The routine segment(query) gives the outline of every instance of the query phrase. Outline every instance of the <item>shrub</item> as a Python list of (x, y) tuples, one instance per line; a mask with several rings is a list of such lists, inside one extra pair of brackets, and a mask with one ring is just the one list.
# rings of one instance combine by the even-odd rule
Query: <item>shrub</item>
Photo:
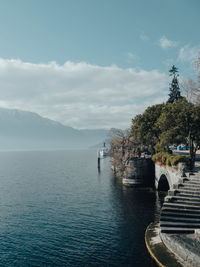
[(160, 152), (153, 155), (152, 159), (155, 163), (157, 161), (162, 163), (163, 164), (170, 166), (176, 166), (179, 162), (183, 162), (187, 164), (188, 164), (189, 160), (186, 156), (180, 155), (172, 155), (166, 152)]
[(172, 161), (172, 165), (176, 165), (180, 162), (184, 162), (187, 163), (188, 159), (188, 158), (182, 155), (177, 155), (173, 157), (171, 163)]

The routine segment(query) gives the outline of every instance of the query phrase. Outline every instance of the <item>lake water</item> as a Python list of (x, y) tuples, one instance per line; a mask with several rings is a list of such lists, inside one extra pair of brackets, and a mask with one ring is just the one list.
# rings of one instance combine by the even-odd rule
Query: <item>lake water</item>
[(145, 230), (149, 223), (158, 218), (162, 200), (154, 190), (127, 188), (121, 184), (121, 180), (114, 177), (111, 171), (109, 158), (101, 160), (101, 171), (98, 173), (96, 154), (96, 150), (87, 150), (83, 151), (62, 151), (30, 152), (0, 152), (0, 266), (142, 266), (155, 266), (146, 250), (144, 239)]

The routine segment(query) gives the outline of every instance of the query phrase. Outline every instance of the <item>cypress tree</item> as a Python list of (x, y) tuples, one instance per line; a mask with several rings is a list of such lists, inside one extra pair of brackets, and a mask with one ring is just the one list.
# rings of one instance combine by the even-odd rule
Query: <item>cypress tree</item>
[(175, 103), (173, 102), (177, 101), (182, 98), (180, 91), (178, 79), (178, 68), (174, 67), (176, 66), (174, 64), (170, 70), (169, 69), (170, 76), (173, 76), (172, 81), (170, 84), (170, 89), (169, 87), (170, 92), (169, 94), (169, 98), (167, 102), (168, 103)]

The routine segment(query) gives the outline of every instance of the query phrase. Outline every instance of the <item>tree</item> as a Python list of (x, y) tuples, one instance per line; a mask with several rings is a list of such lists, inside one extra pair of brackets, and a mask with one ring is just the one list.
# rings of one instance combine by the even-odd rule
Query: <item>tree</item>
[(196, 62), (195, 60), (195, 65), (197, 72), (197, 87), (198, 93), (196, 99), (196, 104), (199, 105), (200, 105), (200, 51), (197, 58)]
[(173, 74), (172, 82), (171, 82), (169, 90), (170, 90), (169, 97), (168, 101), (166, 102), (171, 103), (175, 103), (173, 102), (177, 101), (182, 98), (180, 91), (178, 79), (177, 76), (178, 78), (178, 68), (174, 67), (176, 66), (174, 64), (170, 70), (169, 71), (171, 77)]
[(190, 102), (195, 104), (198, 103), (200, 91), (200, 87), (199, 89), (197, 85), (192, 79), (187, 79), (189, 80), (184, 80), (182, 86), (185, 92), (185, 96), (189, 103)]
[(145, 110), (143, 114), (137, 115), (132, 121), (131, 133), (135, 139), (137, 141), (142, 145), (147, 146), (152, 154), (163, 151), (169, 152), (169, 146), (174, 144), (178, 145), (182, 143), (188, 144), (190, 152), (191, 168), (192, 168), (195, 160), (195, 156), (197, 149), (200, 145), (200, 106), (194, 104), (187, 101), (183, 96), (181, 99), (172, 103), (160, 104), (149, 107)]
[(155, 152), (154, 149), (155, 144), (159, 141), (160, 130), (157, 126), (156, 128), (156, 123), (161, 114), (164, 104), (158, 104), (147, 108), (144, 112), (143, 114), (140, 114), (135, 117), (132, 121), (131, 132), (135, 139), (143, 145), (147, 146), (152, 154)]
[(175, 144), (177, 145), (181, 143), (188, 144), (190, 151), (191, 165), (193, 165), (195, 160), (195, 154), (197, 149), (200, 144), (200, 107), (188, 102), (184, 97), (182, 99), (174, 103), (170, 103), (166, 104), (163, 108), (162, 113), (158, 120), (157, 119), (156, 125), (160, 130), (161, 133), (159, 137), (159, 141), (156, 145), (155, 149), (158, 151), (166, 151), (171, 144)]
[(121, 138), (125, 136), (125, 134), (123, 130), (121, 129), (113, 128), (112, 127), (108, 133), (108, 138), (111, 140), (115, 138)]

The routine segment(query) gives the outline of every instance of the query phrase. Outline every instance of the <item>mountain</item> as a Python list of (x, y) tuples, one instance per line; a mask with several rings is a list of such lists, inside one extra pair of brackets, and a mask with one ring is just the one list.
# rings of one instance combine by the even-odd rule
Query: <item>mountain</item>
[(73, 149), (84, 148), (92, 146), (99, 142), (103, 142), (106, 137), (108, 130), (101, 129), (89, 130), (78, 130), (55, 121), (42, 117), (36, 113), (21, 110), (0, 108), (0, 149)]

